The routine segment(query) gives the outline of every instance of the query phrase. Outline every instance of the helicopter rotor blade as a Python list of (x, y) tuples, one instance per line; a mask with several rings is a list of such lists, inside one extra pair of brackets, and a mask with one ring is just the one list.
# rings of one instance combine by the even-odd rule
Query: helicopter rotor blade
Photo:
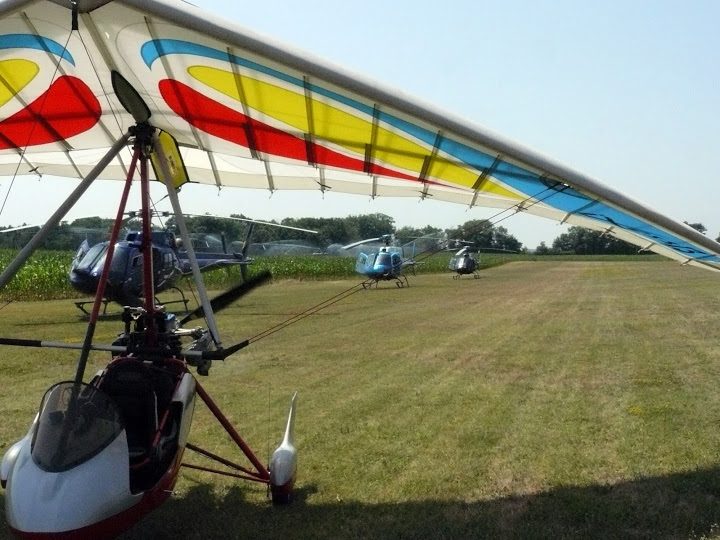
[(388, 246), (390, 235), (383, 235), (383, 236), (372, 238), (365, 239), (346, 245), (341, 247), (341, 249), (350, 249), (357, 246), (368, 243), (374, 242), (385, 241)]
[[(271, 279), (271, 273), (268, 271), (264, 271), (259, 274), (250, 278), (238, 285), (212, 299), (210, 302), (211, 307), (214, 312), (220, 311), (243, 296)], [(188, 314), (179, 321), (179, 325), (183, 326), (190, 321), (204, 316), (204, 308), (200, 306)]]
[(38, 228), (42, 226), (44, 224), (33, 224), (29, 225), (25, 225), (4, 229), (0, 230), (0, 233), (6, 233), (32, 228)]
[(285, 225), (259, 220), (229, 216), (221, 216), (206, 214), (184, 214), (188, 217), (210, 217), (220, 219), (224, 219), (247, 222), (253, 224), (259, 224), (288, 229), (314, 234), (318, 234), (318, 231), (297, 227)]

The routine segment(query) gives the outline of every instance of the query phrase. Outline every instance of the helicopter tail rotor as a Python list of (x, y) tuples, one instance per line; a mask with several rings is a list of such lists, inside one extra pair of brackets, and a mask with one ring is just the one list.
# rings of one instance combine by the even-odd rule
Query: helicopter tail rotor
[(297, 467), (297, 451), (294, 445), (294, 428), (297, 392), (295, 392), (292, 399), (285, 434), (282, 442), (279, 447), (275, 450), (270, 461), (268, 468), (270, 472), (270, 490), (273, 503), (278, 504), (285, 504), (291, 501), (292, 490), (295, 484)]

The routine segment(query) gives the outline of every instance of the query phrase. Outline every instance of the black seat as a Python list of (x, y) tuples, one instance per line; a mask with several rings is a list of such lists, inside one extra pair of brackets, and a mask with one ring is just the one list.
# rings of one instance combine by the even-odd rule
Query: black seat
[(140, 461), (147, 456), (158, 428), (158, 417), (157, 398), (153, 386), (153, 378), (149, 372), (149, 368), (139, 361), (125, 361), (110, 366), (105, 374), (99, 388), (112, 399), (117, 407), (124, 422), (125, 426), (131, 463)]

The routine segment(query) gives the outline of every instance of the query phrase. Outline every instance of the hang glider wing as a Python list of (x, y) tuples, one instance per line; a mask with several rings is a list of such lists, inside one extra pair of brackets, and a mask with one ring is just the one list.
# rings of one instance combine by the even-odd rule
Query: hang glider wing
[[(68, 0), (0, 0), (0, 175), (24, 174), (83, 177), (133, 122), (112, 91), (111, 70), (119, 71), (139, 93), (150, 109), (150, 122), (173, 136), (180, 144), (190, 181), (204, 184), (274, 190), (317, 190), (377, 196), (414, 197), (522, 211), (597, 230), (689, 264), (720, 270), (720, 245), (692, 229), (666, 217), (584, 175), (471, 124), (319, 60), (299, 54), (183, 2), (164, 0), (77, 0), (75, 15)], [(130, 152), (105, 169), (102, 179), (124, 179)]]

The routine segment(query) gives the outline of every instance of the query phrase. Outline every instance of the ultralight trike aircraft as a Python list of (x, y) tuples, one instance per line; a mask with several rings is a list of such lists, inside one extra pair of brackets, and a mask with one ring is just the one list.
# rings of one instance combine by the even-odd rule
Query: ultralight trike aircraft
[[(183, 222), (178, 193), (184, 181), (210, 185), (274, 190), (321, 190), (369, 196), (414, 197), (496, 208), (507, 213), (528, 212), (562, 222), (595, 229), (690, 265), (720, 271), (720, 244), (581, 173), (467, 122), (325, 62), (299, 54), (183, 2), (169, 0), (0, 0), (0, 175), (78, 178), (77, 187), (0, 276), (1, 289), (97, 178), (125, 181), (109, 251), (114, 247), (131, 182), (139, 169), (143, 222), (143, 306), (125, 310), (123, 334), (111, 345), (94, 344), (93, 337), (111, 255), (107, 255), (83, 344), (2, 338), (0, 345), (80, 349), (75, 379), (51, 386), (27, 434), (7, 451), (0, 467), (8, 524), (17, 535), (28, 537), (105, 537), (127, 528), (166, 499), (177, 478), (185, 449), (196, 450), (229, 466), (237, 476), (270, 485), (274, 500), (288, 500), (295, 480), (296, 454), (292, 438), (294, 408), (292, 404), (284, 440), (267, 467), (256, 458), (188, 369), (192, 366), (205, 375), (213, 361), (224, 359), (250, 343), (247, 339), (226, 347), (218, 333), (213, 312), (252, 289), (268, 276), (258, 277), (212, 301), (206, 296), (195, 255), (189, 254), (202, 306), (181, 321), (153, 302), (149, 190), (151, 160), (155, 178), (165, 184), (185, 246), (192, 250)], [(237, 465), (188, 442), (195, 395), (205, 401), (252, 463), (252, 468)], [(90, 352), (98, 350), (114, 354), (108, 367), (86, 380), (84, 370)], [(204, 316), (208, 329), (184, 329), (191, 316)]]

